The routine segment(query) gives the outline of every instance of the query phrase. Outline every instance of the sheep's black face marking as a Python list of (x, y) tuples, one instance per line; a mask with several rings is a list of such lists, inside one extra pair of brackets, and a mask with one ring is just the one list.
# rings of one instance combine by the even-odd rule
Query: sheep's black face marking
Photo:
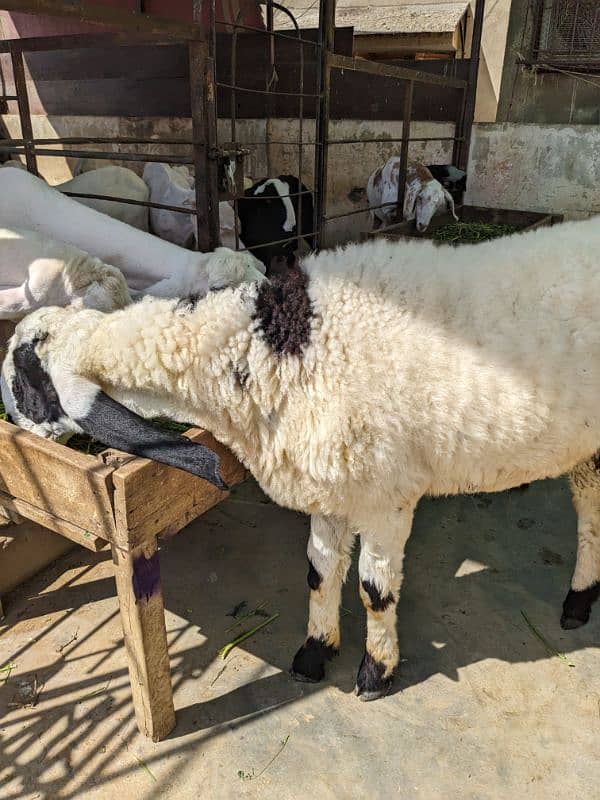
[(338, 653), (337, 649), (325, 643), (323, 639), (318, 639), (313, 637), (309, 637), (303, 646), (299, 649), (294, 658), (290, 672), (292, 679), (302, 682), (317, 683), (324, 677), (325, 671), (324, 666), (326, 660), (331, 660)]
[(385, 668), (383, 664), (375, 660), (371, 654), (367, 651), (364, 656), (359, 669), (356, 683), (355, 692), (362, 700), (367, 701), (374, 700), (386, 695), (390, 690), (392, 682), (392, 676), (384, 678)]
[(254, 319), (269, 345), (277, 355), (300, 355), (309, 342), (313, 315), (311, 304), (307, 291), (308, 278), (301, 270), (290, 270), (286, 276), (274, 279), (271, 283), (265, 282), (260, 285), (254, 315)]
[(369, 596), (371, 609), (376, 612), (384, 612), (394, 601), (393, 595), (389, 592), (384, 598), (375, 585), (375, 584), (368, 580), (362, 580), (361, 584), (364, 591)]
[(574, 629), (586, 624), (589, 619), (592, 605), (600, 596), (600, 582), (597, 582), (585, 590), (577, 591), (570, 589), (563, 604), (563, 613), (561, 617), (561, 625), (563, 629)]
[(309, 586), (311, 590), (316, 591), (320, 588), (322, 581), (322, 577), (309, 559), (309, 567), (308, 571), (307, 580)]
[(11, 387), (15, 404), (20, 413), (35, 424), (41, 424), (47, 422), (55, 422), (66, 416), (61, 404), (56, 390), (49, 375), (43, 367), (40, 359), (35, 351), (35, 347), (41, 340), (37, 339), (31, 342), (19, 345), (13, 352), (13, 360), (15, 372)]

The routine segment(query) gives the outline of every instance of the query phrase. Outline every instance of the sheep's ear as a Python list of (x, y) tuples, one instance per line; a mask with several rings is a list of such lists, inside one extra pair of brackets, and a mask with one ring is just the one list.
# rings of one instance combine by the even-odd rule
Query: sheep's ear
[(455, 212), (455, 206), (453, 197), (447, 189), (444, 189), (444, 195), (446, 200), (446, 204), (450, 212), (455, 220), (458, 221), (458, 217)]
[(221, 490), (227, 490), (228, 486), (219, 474), (220, 460), (216, 453), (203, 445), (193, 442), (188, 438), (157, 427), (128, 409), (98, 389), (86, 415), (75, 420), (82, 430), (93, 438), (119, 450), (150, 459), (181, 469), (206, 480)]
[(181, 469), (206, 480), (221, 490), (229, 489), (219, 472), (220, 462), (218, 455), (212, 450), (181, 435), (159, 428), (107, 395), (93, 382), (67, 370), (56, 368), (52, 371), (52, 382), (56, 388), (62, 409), (79, 428), (94, 439), (110, 447), (135, 455), (151, 459)]
[(421, 185), (420, 181), (416, 180), (408, 184), (407, 182), (404, 200), (403, 217), (406, 220), (411, 220), (415, 218), (416, 214), (416, 204), (417, 198), (421, 189)]

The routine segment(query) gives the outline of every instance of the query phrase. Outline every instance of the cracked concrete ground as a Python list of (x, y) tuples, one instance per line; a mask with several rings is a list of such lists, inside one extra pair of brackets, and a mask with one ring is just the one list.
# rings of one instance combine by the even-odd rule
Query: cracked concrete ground
[[(565, 633), (559, 626), (560, 609), (575, 558), (575, 517), (564, 481), (537, 483), (525, 492), (423, 501), (419, 509), (405, 560), (405, 581), (398, 613), (402, 662), (392, 695), (375, 703), (361, 703), (351, 694), (363, 647), (364, 621), (354, 569), (345, 588), (341, 655), (330, 665), (325, 682), (314, 687), (292, 682), (286, 672), (303, 637), (307, 614), (306, 557), (307, 519), (270, 504), (251, 481), (242, 486), (227, 500), (162, 547), (161, 561), (177, 720), (171, 737), (157, 745), (141, 737), (135, 728), (110, 558), (106, 552), (94, 555), (77, 549), (6, 598), (6, 614), (0, 632), (0, 796), (4, 800), (83, 798), (87, 800), (197, 798), (422, 798), (426, 799), (589, 798), (600, 796), (600, 691), (600, 605), (585, 628)], [(232, 638), (230, 610), (243, 601), (281, 616), (222, 660), (217, 651)]]

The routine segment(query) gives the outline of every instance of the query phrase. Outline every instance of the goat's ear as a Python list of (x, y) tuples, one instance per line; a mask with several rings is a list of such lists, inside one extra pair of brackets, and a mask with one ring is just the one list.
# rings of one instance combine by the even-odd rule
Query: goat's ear
[(446, 204), (448, 209), (452, 215), (455, 220), (458, 221), (458, 216), (456, 215), (455, 208), (454, 200), (452, 196), (448, 190), (444, 188), (444, 195), (446, 200)]
[(416, 180), (408, 184), (407, 182), (404, 200), (403, 217), (406, 220), (411, 220), (415, 218), (416, 214), (416, 206), (417, 198), (422, 187), (420, 181)]

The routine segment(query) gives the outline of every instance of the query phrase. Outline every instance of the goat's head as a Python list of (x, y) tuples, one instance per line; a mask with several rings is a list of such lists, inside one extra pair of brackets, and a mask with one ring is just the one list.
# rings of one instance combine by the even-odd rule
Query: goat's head
[(409, 219), (415, 219), (417, 231), (421, 233), (427, 230), (433, 216), (450, 212), (456, 221), (458, 218), (455, 212), (454, 201), (451, 194), (435, 179), (422, 184), (419, 182), (417, 186), (407, 187), (408, 213), (404, 215)]

